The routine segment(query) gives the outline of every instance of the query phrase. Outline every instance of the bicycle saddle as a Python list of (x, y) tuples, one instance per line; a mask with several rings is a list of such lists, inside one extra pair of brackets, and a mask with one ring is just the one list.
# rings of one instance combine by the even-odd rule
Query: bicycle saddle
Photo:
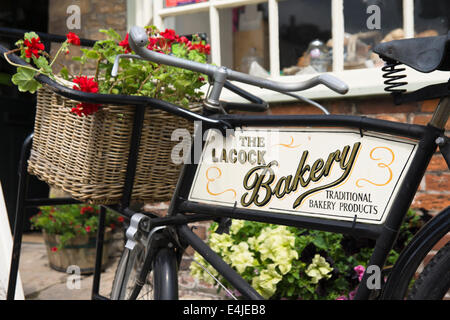
[(419, 38), (396, 40), (378, 44), (373, 51), (381, 56), (381, 58), (394, 60), (406, 65), (420, 72), (427, 73), (435, 70), (450, 71), (450, 32), (447, 33), (449, 34), (440, 36)]

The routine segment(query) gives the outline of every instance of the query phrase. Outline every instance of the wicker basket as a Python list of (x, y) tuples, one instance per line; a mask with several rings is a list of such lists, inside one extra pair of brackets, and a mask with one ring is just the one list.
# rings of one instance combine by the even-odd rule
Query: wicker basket
[[(60, 96), (43, 87), (38, 93), (33, 143), (28, 164), (28, 171), (51, 186), (61, 189), (79, 201), (95, 204), (114, 204), (120, 201), (125, 178), (133, 123), (133, 108), (125, 106), (104, 106), (95, 114), (88, 117), (79, 117), (70, 111), (78, 102)], [(193, 123), (163, 111), (148, 108), (145, 113), (132, 196), (132, 200), (150, 202), (169, 201), (177, 182), (181, 165), (175, 165), (171, 160), (172, 148), (176, 145), (181, 147), (177, 141), (171, 141), (172, 131), (176, 128), (187, 128), (192, 134)], [(192, 111), (199, 112), (202, 107), (195, 107)]]

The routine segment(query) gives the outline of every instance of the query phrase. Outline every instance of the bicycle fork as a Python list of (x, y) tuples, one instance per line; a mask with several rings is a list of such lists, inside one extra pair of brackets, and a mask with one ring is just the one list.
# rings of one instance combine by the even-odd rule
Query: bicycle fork
[(137, 248), (136, 247), (138, 241), (142, 235), (143, 231), (148, 233), (145, 245), (147, 249), (144, 262), (140, 271), (136, 279), (135, 285), (129, 299), (134, 301), (138, 296), (142, 288), (145, 284), (148, 274), (151, 271), (152, 267), (159, 270), (163, 270), (175, 274), (171, 277), (165, 277), (155, 276), (154, 281), (154, 299), (161, 300), (173, 299), (178, 297), (178, 283), (172, 280), (177, 278), (176, 276), (181, 255), (177, 253), (175, 242), (167, 227), (162, 226), (151, 228), (150, 218), (142, 214), (138, 213), (133, 215), (130, 221), (130, 225), (126, 231), (126, 235), (127, 241), (125, 246), (125, 250), (129, 250), (128, 256), (131, 256)]

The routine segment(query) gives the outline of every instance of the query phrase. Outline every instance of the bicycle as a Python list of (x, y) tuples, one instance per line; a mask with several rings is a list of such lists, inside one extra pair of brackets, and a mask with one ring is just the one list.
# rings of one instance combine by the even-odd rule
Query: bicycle
[[(144, 97), (89, 94), (66, 88), (41, 75), (37, 77), (39, 81), (50, 85), (55, 92), (73, 99), (103, 104), (113, 103), (136, 106), (137, 124), (142, 116), (140, 111), (147, 106), (164, 110), (203, 125), (196, 128), (194, 136), (201, 137), (208, 131), (206, 141), (202, 141), (202, 152), (200, 156), (191, 148), (190, 155), (194, 162), (184, 164), (166, 217), (159, 217), (150, 213), (135, 212), (129, 208), (129, 198), (132, 189), (133, 171), (128, 169), (123, 200), (119, 205), (103, 206), (100, 214), (97, 259), (93, 290), (93, 299), (107, 299), (98, 294), (105, 206), (131, 219), (126, 234), (126, 245), (118, 266), (110, 299), (125, 299), (148, 298), (150, 288), (154, 299), (178, 299), (177, 269), (185, 248), (190, 245), (247, 299), (262, 299), (261, 295), (244, 280), (189, 228), (187, 224), (195, 221), (219, 220), (223, 228), (229, 219), (241, 219), (355, 235), (376, 240), (375, 248), (368, 264), (382, 269), (390, 249), (393, 245), (404, 217), (412, 201), (430, 160), (437, 146), (450, 167), (450, 145), (444, 131), (450, 112), (449, 88), (447, 83), (429, 86), (410, 93), (398, 88), (404, 85), (398, 64), (405, 64), (421, 72), (430, 72), (436, 70), (450, 71), (450, 35), (428, 38), (399, 40), (378, 45), (374, 50), (388, 63), (383, 69), (386, 73), (386, 90), (392, 92), (395, 103), (441, 98), (428, 126), (406, 124), (355, 116), (333, 115), (266, 115), (228, 114), (230, 110), (264, 112), (269, 107), (264, 101), (228, 82), (232, 80), (276, 91), (302, 99), (291, 92), (303, 90), (322, 84), (339, 93), (345, 94), (349, 88), (343, 82), (329, 75), (320, 75), (301, 83), (289, 84), (258, 78), (221, 67), (193, 62), (154, 52), (145, 48), (148, 40), (144, 29), (134, 26), (129, 33), (129, 43), (136, 55), (118, 55), (112, 72), (117, 74), (119, 58), (142, 59), (199, 72), (209, 76), (211, 86), (204, 103), (205, 114), (199, 115), (166, 102)], [(446, 208), (425, 225), (402, 252), (382, 288), (370, 288), (366, 285), (359, 286), (355, 299), (403, 299), (416, 270), (425, 256), (442, 237), (450, 231), (450, 208)], [(446, 244), (435, 256), (415, 283), (409, 297), (413, 299), (441, 299), (450, 288), (450, 245)], [(225, 152), (236, 166), (231, 170), (222, 165), (212, 150), (221, 137), (230, 141), (253, 141), (247, 144), (247, 154), (240, 159), (237, 150)], [(374, 159), (373, 152), (384, 149), (392, 157), (379, 165), (389, 173), (388, 181), (378, 182), (371, 181), (362, 165), (363, 158)], [(293, 137), (290, 143), (278, 143), (290, 150), (296, 138), (309, 147), (297, 155), (300, 160), (292, 164), (282, 147), (265, 144), (276, 131), (282, 138)], [(14, 286), (20, 248), (20, 214), (17, 214), (8, 298), (14, 297)], [(338, 208), (330, 204), (328, 208), (316, 207), (314, 211), (305, 210), (305, 203), (314, 206), (313, 196), (317, 200), (331, 200), (337, 197), (347, 197), (349, 203)], [(224, 87), (249, 100), (249, 104), (226, 103), (219, 100)], [(211, 191), (208, 184), (215, 181), (207, 175), (212, 167), (223, 178), (220, 191)], [(366, 184), (360, 200), (352, 200), (354, 188), (346, 189), (341, 187), (350, 182), (356, 184)], [(250, 146), (264, 148), (265, 153), (250, 165)], [(139, 138), (133, 136), (129, 162), (132, 169)], [(316, 149), (320, 143), (333, 148), (325, 157)], [(360, 283), (366, 283), (371, 275), (366, 271)], [(287, 164), (283, 172), (278, 162)], [(271, 158), (275, 151), (280, 153), (278, 158)], [(330, 142), (330, 135), (340, 138)], [(291, 197), (301, 189), (302, 194)], [(15, 63), (23, 63), (15, 56)], [(429, 54), (423, 61), (424, 52)]]

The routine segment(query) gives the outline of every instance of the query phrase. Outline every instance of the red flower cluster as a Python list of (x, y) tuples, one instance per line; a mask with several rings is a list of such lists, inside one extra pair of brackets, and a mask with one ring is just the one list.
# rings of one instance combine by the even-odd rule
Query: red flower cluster
[(71, 32), (70, 32), (66, 35), (67, 37), (68, 44), (69, 43), (79, 46), (81, 43), (80, 39), (75, 33)]
[(91, 212), (92, 213), (94, 212), (94, 208), (90, 206), (86, 206), (88, 207), (82, 207), (80, 211), (80, 214), (83, 215), (87, 212)]
[[(162, 53), (170, 53), (171, 49), (171, 45), (176, 42), (187, 46), (188, 50), (195, 50), (205, 54), (209, 55), (211, 49), (209, 44), (205, 45), (201, 43), (193, 43), (184, 36), (180, 36), (176, 34), (174, 30), (170, 29), (165, 29), (165, 31), (161, 32), (159, 37), (149, 37), (149, 43), (147, 46), (148, 49)], [(127, 34), (125, 38), (118, 44), (124, 48), (126, 54), (132, 51), (129, 45), (129, 34)]]
[(24, 42), (25, 47), (26, 45), (25, 53), (27, 58), (31, 58), (33, 54), (37, 59), (39, 56), (39, 51), (45, 49), (44, 45), (40, 42), (40, 38), (38, 37), (36, 38), (32, 38), (30, 42), (28, 39), (25, 39)]
[(127, 32), (125, 39), (120, 42), (119, 43), (120, 46), (124, 47), (125, 51), (125, 53), (130, 53), (132, 50), (130, 46), (129, 45), (129, 40), (128, 42), (129, 35)]
[[(78, 76), (72, 81), (78, 85), (73, 85), (73, 89), (80, 91), (91, 93), (98, 93), (98, 83), (93, 80), (93, 78), (89, 78), (86, 76)], [(76, 107), (72, 108), (71, 112), (76, 114), (79, 116), (86, 115), (86, 116), (97, 112), (100, 105), (98, 104), (82, 102), (76, 105)]]

